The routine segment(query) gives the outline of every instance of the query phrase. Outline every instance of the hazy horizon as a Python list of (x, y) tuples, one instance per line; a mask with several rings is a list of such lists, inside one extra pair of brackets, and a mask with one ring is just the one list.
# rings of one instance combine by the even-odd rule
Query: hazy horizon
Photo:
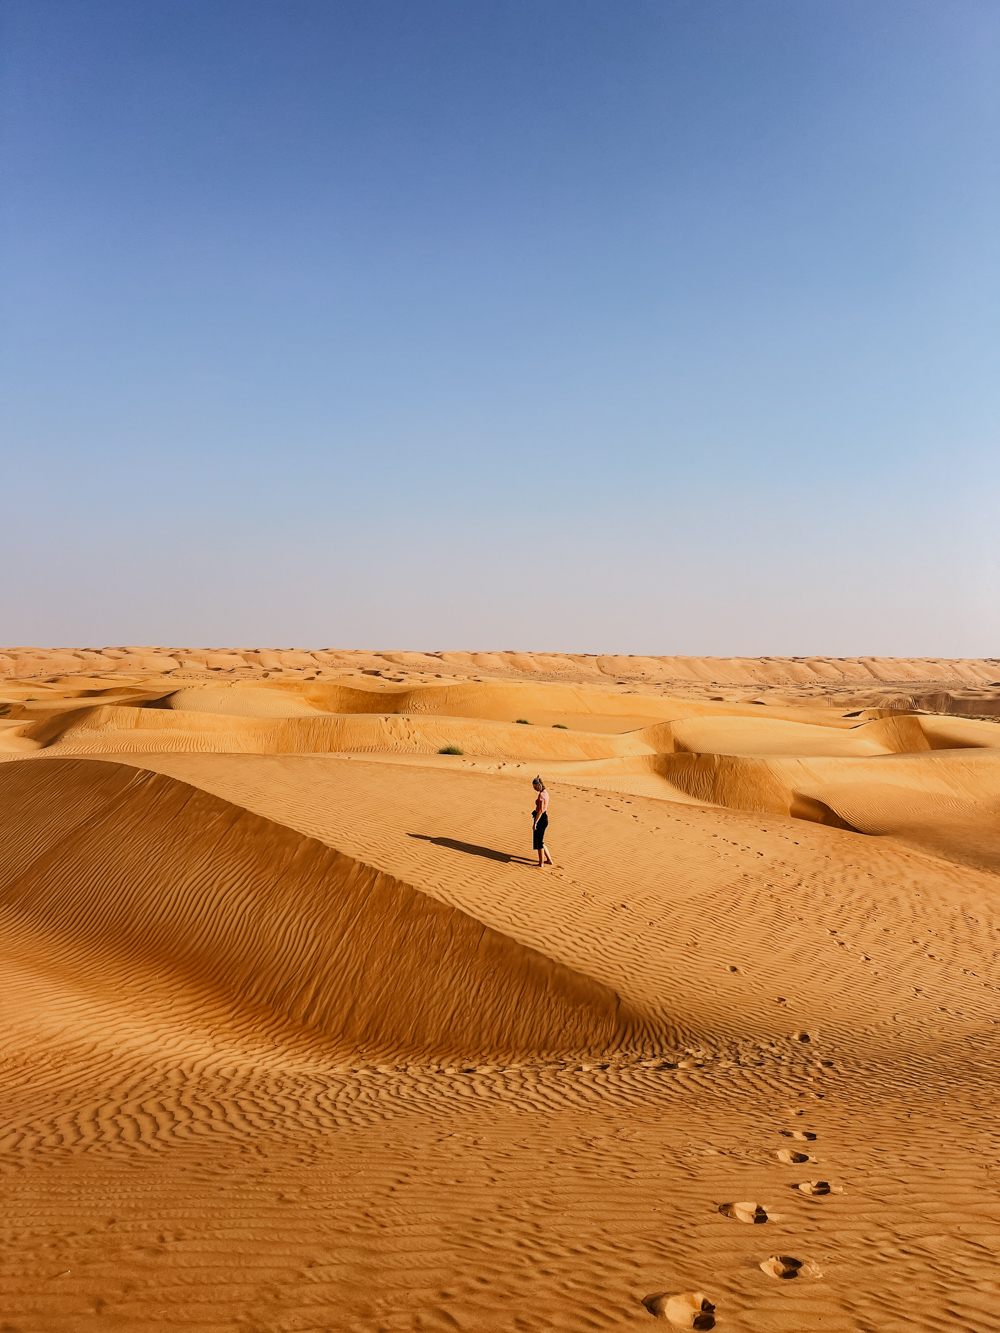
[(987, 656), (999, 650), (998, 409), (1000, 13), (989, 3), (653, 2), (537, 4), (190, 0), (9, 0), (0, 11), (2, 205), (4, 566), (0, 642), (7, 646), (317, 644), (718, 656)]

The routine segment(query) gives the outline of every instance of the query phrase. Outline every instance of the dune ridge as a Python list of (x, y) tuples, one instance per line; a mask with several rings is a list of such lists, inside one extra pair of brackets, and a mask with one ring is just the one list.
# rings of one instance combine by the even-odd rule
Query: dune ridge
[(999, 680), (999, 659), (936, 659), (867, 657), (733, 658), (674, 656), (601, 655), (523, 652), (406, 652), (402, 651), (206, 649), (129, 646), (98, 649), (52, 649), (21, 647), (0, 649), (0, 677), (178, 671), (301, 671), (361, 669), (457, 673), (470, 672), (498, 673), (507, 678), (565, 676), (596, 680), (641, 680), (714, 684), (795, 684), (940, 682), (976, 686)]

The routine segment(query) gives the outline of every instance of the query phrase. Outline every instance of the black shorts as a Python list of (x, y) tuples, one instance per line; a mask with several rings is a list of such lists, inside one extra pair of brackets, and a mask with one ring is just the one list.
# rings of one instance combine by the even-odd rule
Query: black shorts
[(548, 826), (548, 817), (547, 812), (543, 812), (539, 819), (535, 822), (533, 832), (533, 849), (537, 851), (543, 848), (546, 830)]

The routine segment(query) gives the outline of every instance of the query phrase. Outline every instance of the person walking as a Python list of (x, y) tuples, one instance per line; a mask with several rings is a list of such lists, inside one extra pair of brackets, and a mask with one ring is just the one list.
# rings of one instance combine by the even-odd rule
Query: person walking
[(533, 822), (533, 849), (538, 852), (538, 866), (542, 868), (544, 864), (553, 865), (552, 859), (545, 844), (545, 836), (549, 821), (547, 811), (549, 799), (549, 795), (540, 776), (536, 776), (532, 784), (536, 794), (536, 801), (532, 816)]

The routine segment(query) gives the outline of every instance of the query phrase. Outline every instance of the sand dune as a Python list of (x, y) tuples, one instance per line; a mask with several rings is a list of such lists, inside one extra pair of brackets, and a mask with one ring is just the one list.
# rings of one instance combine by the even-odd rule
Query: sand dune
[[(107, 702), (105, 695), (59, 699), (42, 696), (9, 703), (3, 739), (5, 753), (52, 757), (187, 754), (369, 754), (440, 765), (439, 752), (454, 747), (481, 772), (498, 772), (510, 765), (544, 765), (553, 781), (581, 780), (614, 790), (755, 812), (768, 812), (863, 830), (822, 794), (831, 783), (888, 784), (921, 795), (928, 791), (965, 801), (963, 817), (982, 826), (973, 863), (980, 866), (994, 833), (993, 806), (1000, 796), (996, 724), (971, 719), (876, 709), (846, 716), (831, 709), (614, 694), (592, 687), (482, 683), (418, 684), (401, 689), (376, 681), (358, 685), (293, 681), (189, 685), (165, 692), (162, 679)], [(942, 819), (953, 828), (944, 840), (920, 840), (960, 857), (963, 837), (942, 806)], [(936, 822), (925, 804), (922, 827)], [(907, 819), (909, 841), (918, 836)]]
[(9, 765), (0, 770), (0, 800), (18, 819), (4, 840), (3, 862), (12, 872), (2, 886), (4, 910), (22, 929), (32, 929), (48, 958), (69, 952), (76, 967), (87, 973), (100, 969), (104, 983), (171, 971), (179, 987), (196, 988), (207, 1004), (224, 1012), (238, 1005), (251, 1007), (269, 1027), (279, 1023), (343, 1046), (478, 1056), (605, 1050), (627, 1038), (631, 1021), (614, 994), (387, 875), (184, 783), (117, 765), (101, 765), (95, 778), (93, 761), (56, 761), (42, 765)]
[(563, 677), (589, 680), (689, 682), (714, 685), (804, 685), (840, 683), (926, 683), (977, 687), (1000, 680), (1000, 667), (996, 659), (909, 659), (869, 657), (851, 658), (723, 658), (668, 656), (662, 657), (504, 652), (448, 652), (420, 653), (395, 651), (190, 649), (131, 646), (88, 650), (23, 648), (0, 649), (0, 675), (21, 678), (65, 674), (104, 674), (110, 672), (257, 672), (370, 670), (392, 675), (393, 670), (448, 675), (494, 673), (507, 679)]
[[(843, 819), (848, 826), (864, 834), (886, 836), (957, 862), (1000, 873), (1000, 796), (983, 799), (971, 799), (960, 794), (931, 789), (920, 790), (915, 784), (902, 785), (861, 781), (820, 784), (803, 790), (803, 795), (811, 796)], [(978, 784), (984, 794), (990, 791), (989, 783)]]
[[(0, 896), (4, 1089), (0, 1152), (8, 1220), (0, 1255), (0, 1325), (20, 1333), (222, 1331), (585, 1330), (649, 1324), (787, 1333), (821, 1330), (998, 1330), (996, 1169), (997, 875), (1000, 870), (1000, 724), (992, 721), (994, 661), (637, 658), (508, 653), (209, 652), (135, 648), (0, 653)], [(531, 777), (541, 768), (550, 789), (552, 869), (538, 870), (530, 848)]]

